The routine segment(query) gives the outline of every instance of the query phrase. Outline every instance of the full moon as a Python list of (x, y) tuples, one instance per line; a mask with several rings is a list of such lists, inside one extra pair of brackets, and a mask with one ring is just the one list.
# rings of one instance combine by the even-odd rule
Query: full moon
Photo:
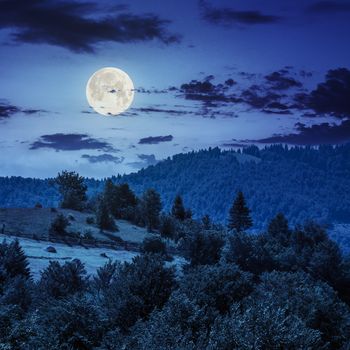
[(128, 74), (118, 68), (110, 67), (105, 67), (95, 72), (88, 81), (86, 88), (86, 95), (89, 105), (98, 113), (106, 116), (117, 115), (127, 110), (130, 106), (134, 97), (134, 85)]

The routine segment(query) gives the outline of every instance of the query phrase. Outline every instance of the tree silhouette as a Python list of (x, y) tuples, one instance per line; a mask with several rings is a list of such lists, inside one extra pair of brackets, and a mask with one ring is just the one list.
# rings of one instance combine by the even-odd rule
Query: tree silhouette
[(179, 195), (178, 194), (175, 198), (172, 208), (171, 212), (173, 217), (174, 217), (179, 220), (182, 221), (186, 218), (186, 211), (184, 207), (182, 197)]
[(243, 193), (239, 191), (235, 200), (234, 201), (232, 206), (229, 212), (228, 228), (232, 230), (236, 230), (237, 232), (241, 232), (248, 229), (252, 226), (252, 220), (250, 216), (250, 209), (247, 207)]
[(58, 174), (55, 180), (56, 184), (58, 184), (58, 188), (61, 195), (62, 196), (61, 207), (76, 210), (82, 210), (84, 207), (84, 203), (87, 199), (86, 194), (87, 187), (84, 182), (84, 178), (75, 172), (61, 171), (63, 172)]

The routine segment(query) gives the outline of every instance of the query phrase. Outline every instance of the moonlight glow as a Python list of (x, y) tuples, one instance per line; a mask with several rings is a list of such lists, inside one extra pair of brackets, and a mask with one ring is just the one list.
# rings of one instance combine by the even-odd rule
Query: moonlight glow
[(123, 112), (129, 108), (134, 98), (134, 86), (132, 81), (128, 75), (123, 71), (117, 68), (110, 67), (106, 67), (95, 72), (90, 78), (86, 87), (86, 94), (89, 105), (98, 113), (106, 116), (111, 115), (117, 115)]

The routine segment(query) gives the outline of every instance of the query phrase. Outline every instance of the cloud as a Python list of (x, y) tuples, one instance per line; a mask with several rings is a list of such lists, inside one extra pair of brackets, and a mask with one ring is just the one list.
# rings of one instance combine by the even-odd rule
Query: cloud
[(279, 70), (281, 71), (276, 71), (272, 73), (265, 76), (266, 81), (270, 84), (272, 89), (279, 90), (286, 90), (294, 87), (298, 88), (302, 87), (302, 83), (298, 81), (291, 77), (287, 76), (288, 72), (287, 70)]
[(135, 88), (134, 91), (138, 93), (151, 94), (163, 94), (168, 93), (171, 88), (167, 89), (157, 89), (153, 88), (151, 89), (147, 89), (143, 87), (138, 87), (140, 88)]
[(141, 144), (157, 144), (163, 142), (168, 142), (173, 140), (173, 136), (172, 135), (169, 135), (165, 136), (151, 136), (144, 138), (140, 139), (138, 143)]
[(191, 100), (200, 101), (208, 103), (219, 102), (242, 102), (233, 95), (227, 94), (228, 90), (236, 83), (226, 80), (225, 84), (215, 84), (210, 81), (214, 79), (212, 75), (204, 79), (203, 81), (193, 80), (189, 83), (182, 84), (180, 90), (180, 91), (187, 100)]
[(127, 164), (130, 165), (135, 168), (139, 169), (147, 167), (153, 165), (157, 164), (158, 162), (154, 154), (147, 155), (145, 154), (141, 154), (137, 157), (142, 161), (138, 161), (129, 163)]
[(104, 153), (105, 154), (97, 155), (93, 155), (83, 154), (81, 157), (81, 158), (86, 159), (91, 163), (101, 163), (112, 162), (118, 164), (122, 163), (124, 161), (124, 157), (120, 157), (114, 156), (110, 154)]
[(193, 112), (181, 110), (169, 109), (163, 109), (159, 108), (149, 107), (148, 108), (144, 107), (145, 108), (133, 108), (132, 110), (137, 112), (148, 113), (163, 113), (173, 115), (180, 115), (193, 114)]
[(23, 109), (14, 105), (11, 104), (5, 101), (1, 102), (0, 103), (0, 119), (2, 119), (9, 118), (18, 113), (23, 113), (27, 115), (30, 115), (42, 112), (46, 113), (47, 111), (39, 109)]
[(307, 6), (306, 12), (313, 14), (322, 14), (339, 13), (350, 12), (350, 3), (342, 1), (318, 1), (308, 7)]
[(158, 161), (155, 156), (154, 154), (147, 155), (145, 154), (142, 154), (138, 155), (138, 158), (142, 160), (142, 161), (146, 163), (146, 166), (154, 165), (158, 163)]
[(277, 22), (281, 22), (282, 18), (278, 16), (265, 14), (258, 10), (244, 11), (235, 10), (231, 8), (217, 8), (213, 7), (203, 0), (199, 1), (201, 10), (202, 18), (208, 22), (219, 25), (233, 25), (237, 24), (250, 25), (272, 24)]
[(329, 70), (325, 77), (325, 81), (319, 84), (316, 89), (312, 91), (309, 95), (300, 96), (303, 103), (318, 113), (329, 113), (339, 117), (346, 117), (350, 116), (350, 71), (346, 68), (337, 68), (339, 69)]
[(6, 102), (0, 102), (0, 119), (4, 118), (8, 118), (17, 113), (20, 112), (20, 109), (17, 107), (13, 105), (5, 103)]
[(42, 148), (51, 148), (57, 151), (68, 151), (88, 149), (108, 151), (117, 151), (110, 144), (104, 141), (99, 140), (92, 138), (86, 134), (71, 134), (55, 133), (57, 134), (46, 135), (42, 135), (39, 140), (36, 141), (30, 145), (30, 149), (34, 150)]
[(285, 135), (277, 135), (267, 138), (253, 141), (253, 142), (264, 143), (284, 143), (296, 145), (307, 145), (330, 144), (340, 144), (345, 143), (350, 141), (350, 120), (344, 120), (340, 125), (336, 125), (328, 123), (324, 123), (317, 125), (313, 125), (309, 127), (301, 123), (297, 123), (296, 125), (298, 133), (293, 133)]
[(47, 111), (42, 109), (22, 109), (21, 112), (27, 115), (30, 115), (40, 113), (47, 113)]
[(171, 21), (161, 19), (155, 14), (135, 15), (127, 12), (119, 13), (126, 10), (125, 6), (110, 8), (108, 14), (102, 13), (98, 6), (92, 3), (71, 1), (60, 2), (39, 0), (2, 0), (0, 4), (0, 29), (9, 29), (15, 42), (41, 44), (49, 44), (66, 48), (75, 52), (94, 52), (97, 43), (116, 42), (123, 43), (145, 41), (156, 39), (166, 44), (174, 43), (179, 41), (179, 37), (167, 32), (166, 27)]

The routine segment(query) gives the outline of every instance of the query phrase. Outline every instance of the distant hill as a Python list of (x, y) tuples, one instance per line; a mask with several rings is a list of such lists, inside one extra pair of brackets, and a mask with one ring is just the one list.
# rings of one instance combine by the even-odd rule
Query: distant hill
[(117, 178), (118, 182), (128, 182), (138, 194), (148, 187), (153, 187), (161, 193), (166, 211), (170, 209), (173, 198), (178, 192), (183, 196), (185, 205), (193, 210), (195, 216), (200, 217), (207, 213), (216, 221), (225, 223), (229, 209), (238, 190), (242, 190), (245, 195), (253, 217), (256, 227), (265, 227), (269, 220), (278, 212), (283, 212), (293, 225), (311, 219), (328, 224), (336, 222), (350, 223), (350, 145), (333, 147), (329, 146), (322, 146), (318, 149), (295, 147), (290, 149), (280, 145), (274, 145), (261, 150), (256, 147), (245, 148), (242, 153), (231, 151), (222, 151), (218, 148), (184, 154), (180, 154), (133, 174)]
[[(128, 182), (138, 195), (151, 186), (159, 191), (166, 211), (170, 210), (172, 202), (176, 194), (181, 194), (187, 207), (191, 208), (196, 218), (208, 213), (214, 221), (225, 223), (228, 211), (238, 190), (243, 190), (251, 210), (256, 229), (265, 227), (268, 221), (278, 212), (283, 212), (293, 225), (310, 219), (329, 224), (350, 222), (350, 145), (333, 146), (321, 146), (317, 149), (296, 147), (289, 148), (279, 145), (274, 145), (261, 150), (254, 146), (238, 151), (223, 151), (217, 148), (177, 155), (133, 174), (113, 177), (114, 182)], [(59, 199), (57, 191), (48, 180), (28, 179), (17, 177), (4, 178), (0, 179), (0, 207), (33, 207), (37, 201), (45, 207), (56, 206)], [(90, 196), (103, 189), (103, 181), (86, 179)]]

